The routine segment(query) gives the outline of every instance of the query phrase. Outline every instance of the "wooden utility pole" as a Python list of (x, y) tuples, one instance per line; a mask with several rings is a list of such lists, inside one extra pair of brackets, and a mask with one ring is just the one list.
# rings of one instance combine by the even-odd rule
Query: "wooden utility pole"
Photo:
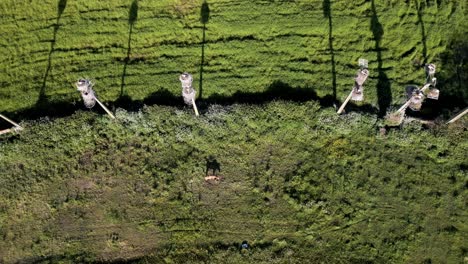
[(192, 85), (193, 79), (192, 75), (186, 72), (185, 72), (179, 76), (179, 80), (181, 81), (182, 89), (182, 95), (184, 102), (188, 105), (192, 105), (193, 108), (196, 116), (200, 116), (199, 115), (198, 109), (195, 102), (196, 92)]
[(0, 113), (0, 117), (14, 126), (14, 128), (7, 129), (3, 130), (0, 131), (0, 135), (12, 132), (23, 130), (23, 127), (22, 127), (18, 124), (5, 116), (1, 114)]
[(200, 116), (199, 115), (198, 109), (195, 103), (195, 99), (193, 97), (192, 99), (192, 103), (196, 116)]
[(115, 117), (112, 113), (103, 103), (99, 101), (95, 95), (94, 91), (92, 88), (93, 84), (90, 80), (86, 79), (81, 79), (77, 81), (75, 85), (78, 91), (80, 91), (84, 103), (87, 108), (91, 108), (95, 106), (96, 101), (105, 111), (112, 119), (115, 119)]
[(342, 104), (337, 112), (339, 114), (341, 114), (343, 111), (345, 107), (350, 100), (353, 95), (354, 89), (353, 89), (350, 93), (346, 99)]
[(16, 127), (20, 127), (21, 129), (21, 126), (15, 122), (5, 116), (1, 114), (0, 115), (1, 119), (2, 118), (11, 124)]
[[(395, 113), (395, 114), (399, 114), (403, 112), (405, 111), (403, 110), (407, 110), (406, 109), (411, 103), (412, 98), (413, 100), (414, 95), (409, 99), (408, 99), (406, 103), (399, 108)], [(428, 83), (425, 85), (420, 89), (418, 91), (422, 93), (432, 84), (430, 83)]]
[(458, 114), (449, 120), (446, 124), (448, 124), (452, 123), (456, 121), (462, 117), (466, 114), (468, 113), (468, 107), (466, 108)]
[(115, 119), (115, 117), (109, 109), (102, 103), (96, 98), (95, 97), (96, 102), (101, 106), (112, 119)]
[(405, 112), (408, 107), (414, 111), (419, 111), (425, 98), (424, 93), (428, 88), (432, 86), (431, 90), (427, 94), (427, 98), (435, 100), (438, 100), (439, 96), (439, 90), (435, 88), (437, 80), (434, 76), (436, 72), (436, 65), (432, 64), (426, 64), (425, 67), (426, 76), (425, 85), (421, 88), (412, 90), (410, 95), (408, 93), (408, 100), (395, 112), (390, 114), (388, 118), (390, 120), (398, 118), (398, 122), (395, 123), (401, 124), (405, 115)]
[(342, 104), (337, 112), (337, 114), (341, 114), (343, 111), (345, 107), (350, 100), (358, 101), (362, 101), (364, 97), (363, 96), (363, 85), (367, 78), (369, 74), (368, 67), (368, 61), (364, 59), (359, 59), (359, 65), (360, 69), (357, 73), (355, 79), (354, 77), (355, 83), (352, 90), (346, 99)]
[(1, 130), (0, 133), (0, 135), (5, 134), (16, 131), (13, 129), (4, 129), (6, 130)]

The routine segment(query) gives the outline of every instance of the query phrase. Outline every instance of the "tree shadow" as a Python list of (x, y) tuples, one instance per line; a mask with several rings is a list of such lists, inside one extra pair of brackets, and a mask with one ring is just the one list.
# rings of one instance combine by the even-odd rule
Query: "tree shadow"
[(464, 34), (461, 33), (453, 36), (448, 45), (446, 51), (440, 55), (441, 63), (443, 67), (437, 75), (437, 83), (438, 87), (441, 87), (441, 95), (439, 99), (441, 108), (447, 109), (450, 111), (457, 111), (464, 108), (468, 105), (468, 89), (466, 89), (466, 83), (468, 83), (468, 41), (465, 36), (467, 32)]
[(185, 106), (185, 105), (181, 96), (176, 96), (171, 92), (167, 89), (164, 88), (154, 92), (144, 99), (142, 103), (146, 105), (161, 105), (172, 106), (181, 107)]
[(377, 69), (378, 73), (377, 92), (379, 110), (378, 117), (384, 117), (389, 106), (390, 106), (392, 99), (391, 86), (390, 81), (388, 77), (383, 68), (383, 64), (381, 43), (382, 37), (384, 33), (383, 27), (378, 18), (375, 5), (374, 0), (372, 0), (371, 5), (372, 12), (371, 23), (370, 27), (372, 31), (375, 43), (375, 50), (377, 53), (377, 57), (378, 67)]
[(37, 102), (36, 103), (37, 107), (41, 108), (45, 108), (48, 102), (48, 99), (46, 93), (46, 89), (48, 77), (49, 77), (52, 64), (52, 56), (55, 50), (57, 35), (58, 31), (60, 27), (60, 20), (63, 13), (65, 9), (67, 4), (67, 0), (59, 0), (57, 6), (57, 16), (55, 24), (53, 26), (53, 39), (51, 40), (51, 44), (48, 56), (47, 65), (46, 71), (45, 71), (40, 90)]
[(131, 52), (131, 43), (134, 24), (136, 23), (138, 16), (138, 0), (134, 0), (130, 6), (128, 24), (129, 22), (129, 31), (127, 47), (127, 54), (125, 59), (124, 60), (123, 72), (121, 78), (121, 87), (119, 99), (124, 101), (128, 99), (127, 98), (123, 98), (124, 96), (125, 79), (126, 77), (128, 64), (129, 64)]
[[(206, 101), (210, 103), (227, 105), (228, 104), (234, 104), (238, 103), (247, 104), (264, 104), (271, 101), (277, 100), (281, 100), (299, 102), (305, 102), (311, 100), (321, 100), (313, 89), (306, 87), (305, 88), (299, 87), (293, 87), (288, 84), (278, 80), (275, 80), (269, 85), (265, 91), (259, 92), (248, 92), (238, 91), (230, 96), (224, 96), (217, 94), (211, 95)], [(329, 96), (319, 102), (324, 105), (330, 106), (333, 104), (333, 100)]]
[(423, 47), (422, 56), (423, 54), (423, 61), (422, 65), (426, 64), (427, 62), (427, 42), (426, 44), (427, 39), (425, 30), (425, 26), (424, 22), (422, 18), (422, 11), (423, 7), (421, 2), (420, 4), (417, 0), (415, 0), (415, 5), (417, 9), (418, 23), (419, 24), (421, 25), (421, 35)]
[(204, 61), (205, 53), (206, 33), (206, 24), (208, 23), (210, 15), (210, 11), (208, 3), (205, 0), (202, 5), (201, 8), (201, 23), (203, 24), (201, 52), (200, 72), (199, 85), (199, 99), (202, 99), (203, 91), (203, 73)]
[[(261, 105), (277, 100), (296, 102), (318, 101), (322, 107), (332, 107), (335, 101), (331, 95), (327, 95), (323, 97), (319, 97), (313, 89), (309, 87), (293, 87), (286, 83), (277, 80), (273, 82), (262, 92), (244, 92), (238, 91), (233, 94), (228, 96), (217, 94), (212, 94), (199, 105), (199, 111), (206, 111), (211, 104), (225, 105), (240, 104)], [(162, 88), (146, 97), (142, 100), (133, 100), (129, 97), (125, 97), (125, 100), (118, 100), (111, 102), (105, 102), (111, 109), (122, 108), (127, 110), (136, 112), (142, 109), (146, 105), (156, 105), (169, 106), (179, 108), (186, 108), (181, 96), (177, 96), (168, 89)], [(57, 101), (48, 103), (47, 108), (40, 109), (36, 106), (31, 108), (20, 111), (3, 113), (16, 120), (35, 119), (46, 116), (50, 118), (55, 118), (71, 116), (78, 110), (90, 111), (81, 104), (77, 104), (66, 101)], [(352, 111), (373, 114), (377, 114), (377, 109), (370, 105), (355, 105), (351, 103), (349, 107)], [(106, 113), (98, 107), (95, 111), (102, 114)]]
[[(214, 94), (204, 100), (204, 104), (200, 104), (200, 108), (203, 112), (210, 104), (228, 105), (235, 104), (244, 104), (261, 105), (277, 100), (296, 102), (318, 101), (322, 107), (333, 107), (335, 100), (334, 96), (328, 95), (321, 97), (318, 96), (314, 89), (307, 87), (293, 87), (288, 84), (278, 80), (276, 80), (269, 85), (265, 91), (259, 92), (246, 92), (238, 91), (230, 96), (225, 96), (217, 94)], [(372, 105), (366, 105), (358, 106), (356, 105), (351, 108), (357, 112), (376, 113), (377, 111)]]
[(69, 116), (73, 115), (76, 111), (81, 109), (85, 110), (86, 109), (83, 105), (82, 107), (77, 104), (67, 101), (44, 101), (40, 104), (36, 103), (33, 107), (25, 109), (18, 111), (10, 112), (6, 112), (5, 115), (9, 116), (13, 119), (19, 121), (27, 119), (31, 120), (38, 119), (44, 117), (51, 117), (56, 118)]
[[(321, 98), (317, 96), (316, 92), (312, 89), (308, 87), (293, 87), (286, 83), (276, 80), (271, 83), (266, 89), (265, 91), (257, 92), (247, 92), (237, 91), (231, 95), (213, 94), (206, 98), (198, 105), (200, 110), (206, 110), (210, 105), (215, 104), (221, 105), (244, 104), (261, 105), (276, 100), (280, 100), (298, 102), (304, 102), (312, 100), (318, 100), (322, 106), (327, 107), (333, 106), (333, 98), (329, 95), (325, 96)], [(183, 102), (182, 97), (176, 96), (170, 91), (164, 88), (153, 93), (142, 101), (136, 104), (139, 105), (162, 105), (178, 107), (183, 107), (187, 106)], [(135, 105), (135, 101), (130, 101), (131, 104)], [(133, 108), (126, 106), (127, 110)], [(134, 106), (133, 109), (137, 109)]]
[(331, 4), (330, 0), (323, 0), (323, 11), (324, 17), (328, 18), (329, 30), (329, 34), (328, 38), (329, 44), (329, 49), (331, 56), (331, 65), (332, 79), (333, 97), (336, 102), (337, 95), (336, 88), (336, 70), (335, 55), (333, 45), (333, 32), (332, 21)]

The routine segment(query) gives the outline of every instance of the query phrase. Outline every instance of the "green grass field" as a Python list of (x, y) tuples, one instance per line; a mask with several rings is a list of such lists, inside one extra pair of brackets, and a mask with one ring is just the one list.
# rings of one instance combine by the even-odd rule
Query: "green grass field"
[[(0, 112), (20, 122), (25, 131), (0, 136), (0, 263), (442, 263), (465, 263), (468, 257), (467, 179), (468, 117), (446, 127), (441, 120), (467, 103), (467, 1), (443, 0), (412, 1), (388, 0), (355, 1), (277, 0), (151, 0), (99, 1), (69, 0), (21, 1), (1, 0), (0, 5)], [(408, 117), (404, 126), (381, 132), (386, 122), (378, 116), (403, 103), (405, 85), (424, 83), (424, 70), (417, 66), (426, 62), (437, 63), (440, 100), (424, 107), (437, 109), (435, 123), (424, 126)], [(365, 85), (365, 102), (348, 106), (346, 114), (339, 116), (331, 105), (344, 99), (351, 89), (359, 58), (368, 58), (370, 77)], [(114, 111), (118, 120), (110, 120), (102, 110), (82, 111), (82, 100), (72, 84), (82, 77), (93, 79), (98, 96)], [(194, 74), (201, 116), (195, 117), (191, 108), (182, 106), (179, 76), (184, 70)], [(208, 159), (214, 159), (220, 164), (220, 184), (205, 183)], [(246, 251), (239, 248), (244, 239), (251, 245)], [(2, 120), (0, 129), (10, 126)]]
[[(453, 39), (462, 38), (467, 31), (466, 20), (467, 7), (465, 1), (328, 1), (305, 0), (289, 1), (212, 0), (207, 2), (202, 13), (202, 0), (126, 1), (52, 1), (48, 0), (23, 3), (12, 0), (5, 0), (0, 3), (1, 36), (0, 49), (0, 112), (30, 112), (36, 110), (44, 111), (43, 116), (50, 113), (50, 107), (59, 112), (61, 107), (71, 107), (80, 100), (71, 84), (81, 77), (95, 79), (98, 95), (109, 104), (121, 100), (139, 101), (169, 93), (178, 97), (180, 93), (179, 74), (185, 70), (194, 74), (197, 90), (202, 86), (202, 98), (230, 97), (237, 92), (246, 93), (264, 92), (276, 81), (281, 81), (292, 87), (313, 89), (319, 98), (336, 94), (337, 100), (343, 100), (353, 85), (353, 77), (358, 67), (357, 59), (368, 58), (371, 77), (366, 84), (366, 103), (383, 108), (403, 101), (405, 84), (423, 84), (425, 76), (422, 69), (414, 66), (415, 62), (435, 62), (439, 67), (438, 77), (451, 77), (456, 74), (443, 55), (449, 53)], [(447, 87), (443, 95), (467, 99), (466, 89)]]

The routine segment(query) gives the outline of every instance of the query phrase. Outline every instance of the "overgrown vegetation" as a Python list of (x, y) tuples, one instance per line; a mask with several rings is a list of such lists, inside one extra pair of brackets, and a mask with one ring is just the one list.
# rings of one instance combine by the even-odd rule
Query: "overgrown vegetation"
[[(146, 107), (138, 112), (117, 111), (117, 122), (92, 112), (79, 112), (70, 117), (50, 121), (45, 119), (24, 124), (28, 131), (14, 136), (2, 137), (0, 164), (0, 252), (2, 262), (11, 263), (20, 261), (44, 263), (69, 260), (74, 262), (124, 260), (133, 259), (140, 263), (165, 262), (185, 263), (206, 261), (221, 263), (314, 262), (337, 263), (391, 263), (461, 262), (466, 256), (466, 238), (467, 150), (466, 118), (456, 125), (423, 130), (418, 123), (411, 123), (400, 130), (392, 130), (382, 136), (376, 126), (379, 122), (375, 116), (356, 114), (337, 116), (332, 108), (321, 109), (316, 102), (295, 103), (273, 102), (260, 106), (239, 105), (227, 106), (212, 105), (197, 119), (189, 108), (183, 109), (160, 106)], [(223, 182), (211, 185), (204, 182), (207, 158), (211, 156), (219, 162)], [(240, 251), (239, 246), (244, 239), (252, 245), (249, 250)]]
[[(438, 102), (426, 102), (422, 115), (445, 116), (467, 103), (467, 46), (466, 1), (446, 0), (371, 1), (265, 0), (125, 0), (88, 1), (49, 0), (20, 3), (14, 0), (0, 1), (0, 112), (20, 122), (26, 129), (20, 133), (0, 136), (0, 263), (76, 263), (97, 262), (188, 263), (466, 263), (468, 248), (466, 207), (468, 154), (467, 117), (448, 127), (438, 124), (423, 128), (419, 122), (407, 122), (403, 128), (381, 131), (384, 121), (378, 117), (403, 102), (405, 85), (424, 82), (423, 63), (436, 63), (441, 96)], [(347, 106), (348, 114), (339, 117), (331, 106), (350, 92), (359, 57), (369, 59), (370, 76), (365, 86), (365, 103)], [(80, 111), (81, 100), (71, 84), (81, 77), (94, 79), (98, 96), (118, 115), (115, 122), (95, 111)], [(193, 74), (202, 116), (195, 118), (191, 109), (182, 106), (178, 77), (184, 70)], [(205, 183), (208, 160), (213, 159), (220, 165), (221, 183)], [(250, 248), (241, 250), (241, 242), (248, 241)]]

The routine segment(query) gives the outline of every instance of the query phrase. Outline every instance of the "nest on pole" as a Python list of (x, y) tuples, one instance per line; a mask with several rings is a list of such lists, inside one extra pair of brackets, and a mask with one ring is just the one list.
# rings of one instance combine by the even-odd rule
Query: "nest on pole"
[(360, 68), (357, 73), (354, 79), (354, 85), (351, 91), (348, 96), (339, 108), (337, 112), (339, 115), (343, 112), (345, 107), (350, 100), (357, 101), (363, 101), (364, 99), (364, 90), (363, 85), (369, 75), (368, 65), (368, 61), (365, 59), (359, 58), (358, 63)]
[(367, 78), (369, 74), (369, 70), (366, 68), (364, 68), (359, 70), (355, 78), (355, 85), (354, 85), (351, 99), (354, 101), (363, 101), (364, 99), (363, 93), (364, 91), (363, 85)]
[(182, 96), (185, 103), (186, 104), (193, 107), (196, 116), (199, 116), (198, 110), (195, 101), (196, 96), (196, 92), (192, 85), (193, 79), (192, 75), (186, 72), (183, 72), (179, 77), (180, 82), (181, 80), (182, 90)]
[(184, 73), (180, 75), (179, 80), (181, 81), (182, 89), (182, 96), (184, 101), (186, 105), (192, 106), (193, 102), (195, 101), (196, 93), (196, 92), (192, 85), (193, 81), (193, 79), (192, 75), (186, 72), (184, 72)]
[(95, 106), (96, 102), (96, 97), (93, 89), (92, 88), (93, 85), (92, 82), (86, 79), (81, 79), (77, 81), (76, 85), (77, 89), (81, 94), (85, 107), (89, 108), (93, 108)]

